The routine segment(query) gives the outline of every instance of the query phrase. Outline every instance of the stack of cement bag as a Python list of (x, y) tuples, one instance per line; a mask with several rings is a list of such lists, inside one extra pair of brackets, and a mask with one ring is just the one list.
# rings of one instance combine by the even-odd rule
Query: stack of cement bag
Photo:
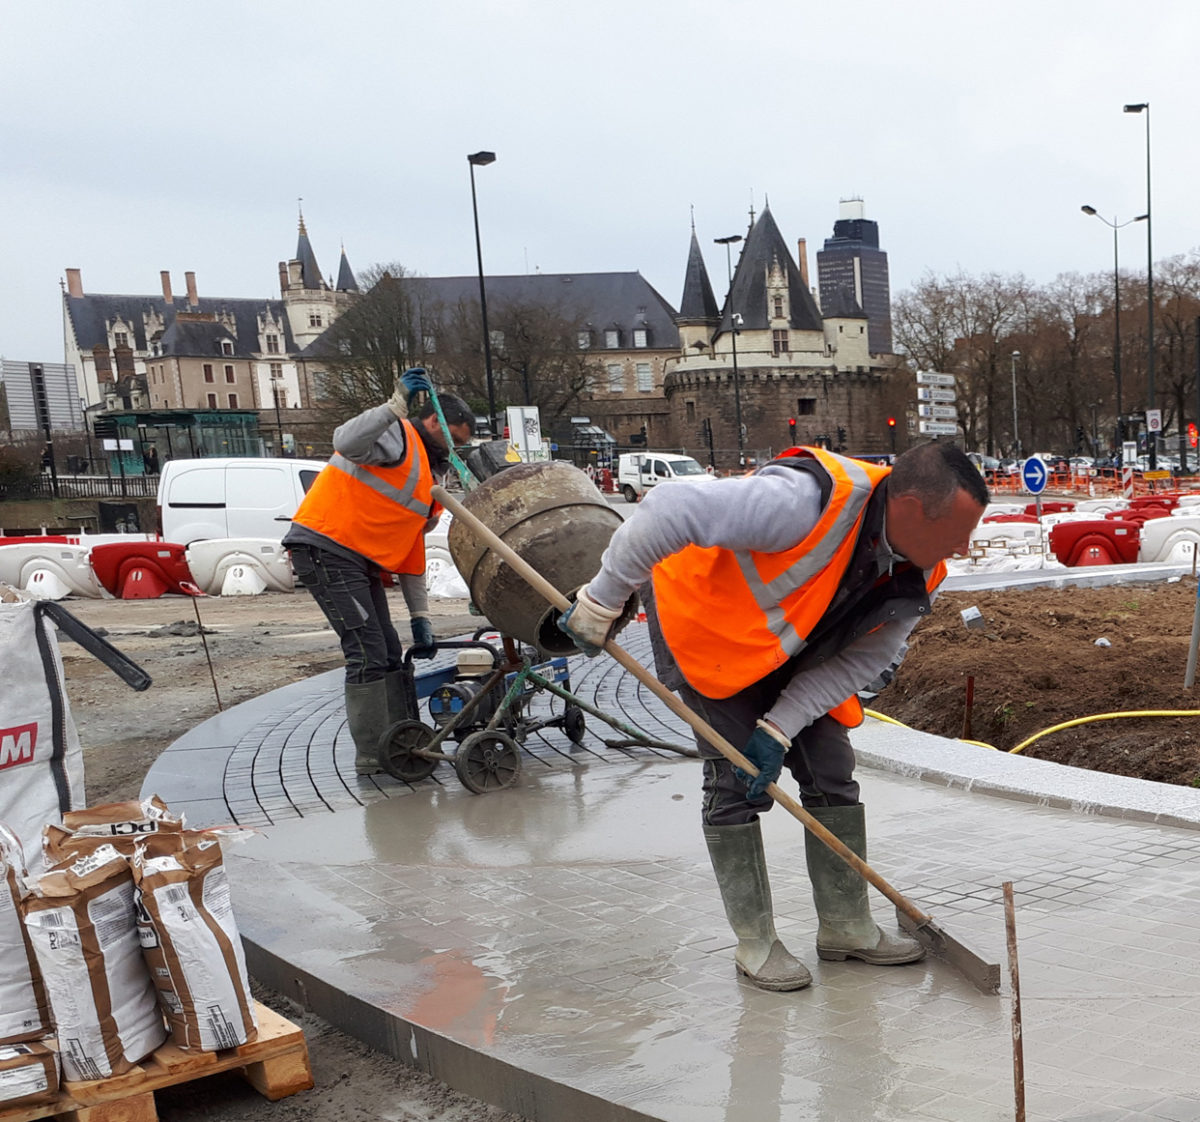
[[(156, 798), (69, 812), (43, 832), (43, 873), (23, 877), (19, 842), (5, 830), (4, 857), (12, 906), (22, 921), (14, 926), (0, 913), (0, 937), (13, 944), (0, 966), (0, 1041), (45, 1037), (53, 1030), (64, 1080), (94, 1080), (124, 1073), (170, 1038), (181, 1050), (214, 1051), (238, 1046), (256, 1038), (257, 1027), (223, 862), (220, 831), (190, 831)], [(0, 1060), (0, 1105), (14, 1100), (6, 1098)]]

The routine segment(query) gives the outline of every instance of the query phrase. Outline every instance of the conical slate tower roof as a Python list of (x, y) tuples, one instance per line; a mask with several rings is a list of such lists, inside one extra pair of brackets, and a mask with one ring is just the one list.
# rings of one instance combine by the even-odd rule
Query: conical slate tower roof
[(304, 221), (301, 214), (299, 221), (299, 231), (296, 258), (301, 264), (301, 272), (303, 287), (307, 289), (320, 289), (322, 285), (321, 275), (316, 260), (315, 255), (308, 238)]
[(720, 313), (705, 266), (696, 234), (693, 229), (684, 286), (677, 322), (710, 322), (715, 324), (720, 317)]
[(799, 330), (823, 331), (822, 318), (816, 303), (804, 282), (768, 207), (763, 211), (749, 231), (734, 275), (731, 293), (722, 312), (720, 330), (723, 334), (731, 329), (730, 312), (735, 311), (743, 317), (741, 330), (763, 330), (769, 327), (766, 281), (772, 269), (777, 266), (784, 272), (788, 286), (790, 312), (789, 327)]
[(343, 247), (341, 253), (338, 277), (335, 290), (345, 292), (359, 292), (357, 282)]

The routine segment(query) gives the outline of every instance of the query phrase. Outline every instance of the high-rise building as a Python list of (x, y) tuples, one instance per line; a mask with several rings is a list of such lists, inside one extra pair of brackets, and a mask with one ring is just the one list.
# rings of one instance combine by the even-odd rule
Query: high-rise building
[(852, 298), (867, 316), (869, 350), (875, 354), (892, 353), (889, 270), (886, 252), (880, 249), (878, 223), (865, 217), (865, 207), (862, 198), (840, 200), (839, 220), (835, 223), (833, 237), (826, 239), (822, 250), (817, 253), (819, 295), (823, 308), (846, 307), (847, 297)]

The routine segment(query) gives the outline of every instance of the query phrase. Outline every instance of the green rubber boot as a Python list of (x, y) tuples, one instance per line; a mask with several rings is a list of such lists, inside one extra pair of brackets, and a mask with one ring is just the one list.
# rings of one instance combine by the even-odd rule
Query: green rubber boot
[(344, 692), (348, 727), (355, 745), (355, 774), (367, 776), (384, 771), (379, 762), (379, 744), (384, 733), (390, 727), (387, 688), (387, 683), (383, 680), (364, 683), (345, 683)]
[(809, 970), (789, 953), (778, 938), (774, 927), (771, 895), (759, 822), (742, 825), (704, 828), (704, 835), (728, 920), (738, 940), (735, 958), (737, 970), (757, 987), (774, 991), (800, 990), (812, 983)]
[[(806, 860), (818, 917), (817, 953), (821, 960), (838, 961), (853, 958), (876, 965), (898, 965), (917, 961), (924, 957), (924, 947), (916, 940), (902, 933), (885, 932), (875, 924), (870, 911), (867, 882), (813, 834), (806, 832)], [(805, 808), (861, 859), (866, 860), (865, 807), (861, 804), (846, 806)]]

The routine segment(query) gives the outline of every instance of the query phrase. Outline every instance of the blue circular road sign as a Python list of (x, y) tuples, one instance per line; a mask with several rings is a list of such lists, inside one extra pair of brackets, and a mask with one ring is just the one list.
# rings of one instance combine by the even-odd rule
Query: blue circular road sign
[(1024, 461), (1021, 472), (1022, 480), (1026, 490), (1031, 494), (1038, 495), (1044, 490), (1048, 480), (1048, 471), (1046, 465), (1037, 455), (1030, 457)]

